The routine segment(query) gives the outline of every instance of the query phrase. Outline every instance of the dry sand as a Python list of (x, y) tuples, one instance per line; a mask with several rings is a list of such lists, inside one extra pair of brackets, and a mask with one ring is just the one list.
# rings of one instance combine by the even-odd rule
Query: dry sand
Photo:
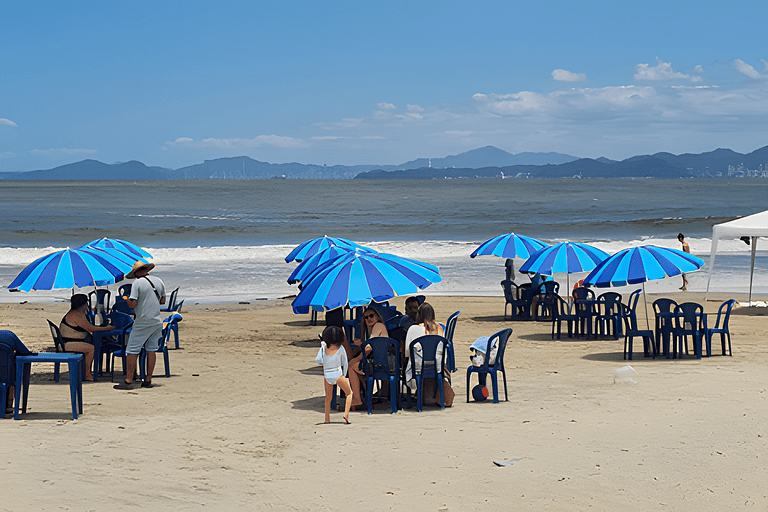
[[(84, 385), (84, 414), (71, 421), (66, 383), (53, 384), (51, 365), (34, 365), (28, 412), (21, 421), (0, 420), (0, 478), (4, 490), (0, 508), (4, 510), (191, 510), (545, 510), (765, 510), (768, 506), (768, 354), (766, 316), (738, 314), (732, 316), (733, 357), (676, 360), (635, 358), (638, 384), (613, 384), (613, 371), (623, 365), (623, 341), (551, 341), (549, 323), (504, 322), (502, 298), (430, 297), (440, 319), (462, 310), (455, 337), (458, 372), (454, 375), (455, 405), (445, 411), (432, 407), (389, 414), (386, 404), (378, 405), (373, 414), (352, 413), (349, 427), (335, 411), (330, 425), (323, 425), (322, 376), (314, 359), (322, 326), (309, 327), (306, 316), (292, 315), (288, 301), (185, 308), (180, 328), (182, 349), (170, 352), (172, 378), (155, 377), (156, 388), (114, 391), (108, 379)], [(514, 330), (507, 349), (509, 402), (465, 403), (465, 374), (471, 341), (509, 326)], [(44, 319), (59, 320), (66, 310), (65, 304), (0, 305), (0, 329), (13, 329), (30, 348), (41, 350), (52, 345)], [(492, 460), (520, 459), (509, 467), (495, 467)], [(676, 295), (677, 301), (703, 298), (691, 293)], [(718, 303), (708, 302), (705, 310), (715, 311)]]

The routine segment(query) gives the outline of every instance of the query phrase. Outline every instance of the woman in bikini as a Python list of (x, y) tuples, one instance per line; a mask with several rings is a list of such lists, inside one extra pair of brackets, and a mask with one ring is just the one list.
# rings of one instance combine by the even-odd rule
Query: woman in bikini
[(91, 373), (91, 367), (94, 356), (94, 348), (90, 341), (90, 333), (94, 332), (107, 331), (112, 330), (113, 326), (109, 325), (101, 327), (91, 324), (86, 317), (86, 312), (88, 308), (88, 297), (83, 294), (76, 294), (71, 297), (71, 309), (62, 319), (59, 327), (65, 351), (70, 352), (82, 353), (85, 357), (85, 381), (93, 381), (93, 377)]
[[(366, 340), (377, 337), (388, 337), (388, 332), (381, 316), (375, 308), (367, 307), (363, 314), (363, 328), (360, 340), (355, 340), (358, 347)], [(360, 366), (362, 360), (363, 354), (361, 353), (350, 360), (349, 377), (350, 384), (354, 394), (352, 398), (352, 406), (356, 408), (363, 406), (362, 397), (362, 383), (364, 376)], [(370, 346), (366, 346), (366, 357), (372, 350)]]

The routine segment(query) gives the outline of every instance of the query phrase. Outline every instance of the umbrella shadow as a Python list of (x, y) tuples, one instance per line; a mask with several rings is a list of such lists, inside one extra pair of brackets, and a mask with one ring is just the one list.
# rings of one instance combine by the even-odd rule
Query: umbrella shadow
[(293, 409), (308, 410), (320, 412), (324, 412), (325, 408), (325, 396), (316, 396), (297, 400), (291, 402)]
[(290, 321), (284, 322), (284, 325), (291, 327), (315, 327), (317, 326), (312, 326), (309, 322), (309, 320), (300, 320), (296, 321)]
[(312, 340), (307, 340), (295, 341), (290, 344), (302, 348), (320, 348), (320, 340), (316, 339)]
[(316, 366), (301, 370), (297, 370), (303, 375), (323, 376), (324, 374), (323, 366), (319, 365), (317, 366)]
[(636, 364), (642, 362), (654, 362), (666, 359), (662, 356), (657, 356), (655, 360), (650, 357), (645, 357), (640, 353), (633, 354), (633, 360), (625, 360), (624, 357), (623, 351), (619, 352), (607, 352), (587, 354), (581, 357), (582, 359), (591, 361), (612, 362), (616, 362), (624, 364)]
[[(50, 420), (69, 421), (73, 421), (71, 409), (69, 412), (33, 412), (28, 410), (26, 413), (22, 413), (20, 409), (19, 414), (19, 420)], [(6, 419), (13, 418), (13, 414), (11, 413), (6, 415)], [(84, 415), (82, 414), (78, 414), (78, 418)]]
[(493, 322), (497, 323), (502, 322), (509, 322), (509, 320), (505, 320), (503, 315), (494, 315), (490, 316), (480, 316), (470, 317), (471, 320), (478, 322)]

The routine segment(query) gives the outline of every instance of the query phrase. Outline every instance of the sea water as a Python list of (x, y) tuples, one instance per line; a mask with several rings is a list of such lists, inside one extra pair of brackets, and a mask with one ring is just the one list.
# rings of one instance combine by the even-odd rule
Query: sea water
[[(168, 288), (181, 287), (180, 296), (193, 303), (229, 302), (276, 298), (295, 294), (298, 289), (285, 281), (296, 264), (283, 261), (292, 248), (305, 240), (324, 235), (346, 237), (377, 250), (430, 262), (440, 267), (443, 281), (426, 289), (428, 295), (503, 295), (499, 283), (504, 277), (503, 260), (495, 257), (468, 258), (479, 243), (496, 235), (514, 231), (552, 243), (568, 240), (587, 242), (611, 253), (630, 246), (650, 243), (679, 249), (676, 234), (683, 231), (693, 253), (708, 261), (713, 224), (765, 210), (768, 180), (747, 179), (675, 180), (631, 179), (565, 180), (481, 179), (411, 181), (306, 180), (87, 182), (0, 182), (0, 302), (43, 301), (66, 298), (71, 291), (11, 293), (5, 288), (24, 267), (40, 255), (65, 247), (75, 247), (104, 236), (128, 240), (147, 248)], [(711, 291), (745, 291), (749, 284), (750, 248), (739, 240), (721, 240), (710, 287)], [(768, 251), (757, 250), (754, 293), (768, 293)], [(681, 285), (680, 277), (646, 283), (647, 293), (674, 291)], [(707, 267), (689, 277), (691, 291), (705, 291), (709, 272)], [(557, 280), (573, 283), (586, 275), (556, 276)]]

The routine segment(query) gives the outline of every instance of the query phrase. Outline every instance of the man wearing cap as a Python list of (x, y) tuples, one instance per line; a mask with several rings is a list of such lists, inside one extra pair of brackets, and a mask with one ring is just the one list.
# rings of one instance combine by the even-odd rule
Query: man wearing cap
[(124, 381), (114, 386), (115, 389), (128, 390), (133, 388), (133, 379), (136, 369), (138, 357), (143, 347), (147, 349), (147, 372), (145, 380), (141, 383), (141, 388), (152, 388), (151, 381), (156, 360), (156, 351), (159, 347), (159, 342), (162, 335), (162, 319), (160, 306), (166, 302), (164, 283), (157, 277), (147, 275), (156, 265), (137, 261), (126, 278), (135, 280), (132, 285), (130, 295), (127, 301), (129, 307), (135, 310), (135, 318), (126, 347), (126, 377)]

